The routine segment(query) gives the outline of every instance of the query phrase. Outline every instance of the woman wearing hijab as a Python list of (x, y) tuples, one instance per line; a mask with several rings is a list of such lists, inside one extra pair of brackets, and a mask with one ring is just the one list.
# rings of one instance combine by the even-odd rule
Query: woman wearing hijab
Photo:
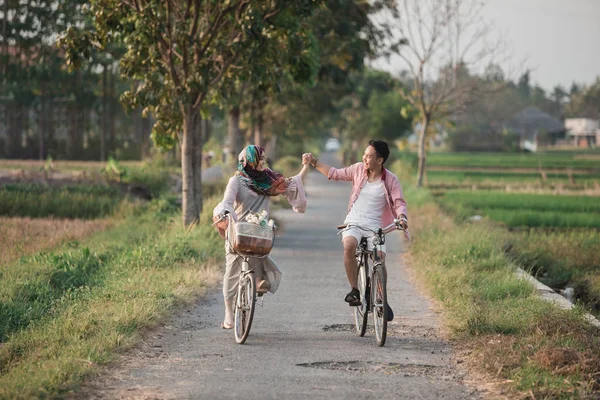
[[(250, 213), (258, 214), (265, 211), (269, 214), (270, 209), (271, 197), (281, 195), (285, 196), (295, 212), (304, 213), (306, 208), (306, 198), (303, 183), (303, 179), (308, 170), (308, 165), (304, 164), (299, 174), (287, 179), (281, 174), (270, 169), (265, 166), (265, 152), (263, 148), (255, 145), (249, 145), (242, 150), (238, 157), (238, 168), (234, 176), (230, 178), (224, 194), (224, 199), (213, 209), (213, 220), (218, 221), (224, 213), (230, 213), (234, 221), (244, 221)], [(225, 305), (225, 315), (224, 322), (220, 325), (225, 329), (231, 329), (233, 325), (233, 298), (237, 290), (237, 286), (243, 258), (231, 251), (226, 244), (226, 268), (223, 281), (223, 293)], [(273, 293), (277, 290), (281, 277), (281, 273), (272, 259), (268, 255), (265, 259), (249, 258), (250, 267), (255, 271), (257, 283), (257, 292), (262, 293), (269, 292)], [(221, 237), (225, 237), (224, 233), (229, 220), (225, 219), (216, 225)]]

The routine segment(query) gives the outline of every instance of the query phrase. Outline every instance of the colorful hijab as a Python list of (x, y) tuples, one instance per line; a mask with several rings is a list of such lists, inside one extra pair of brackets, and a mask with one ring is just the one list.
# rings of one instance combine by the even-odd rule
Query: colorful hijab
[(249, 145), (242, 150), (238, 157), (238, 170), (235, 174), (239, 180), (252, 190), (259, 194), (270, 196), (276, 196), (284, 193), (287, 189), (289, 185), (289, 180), (279, 173), (266, 168), (262, 171), (257, 170), (261, 158), (265, 152), (263, 148), (255, 145)]

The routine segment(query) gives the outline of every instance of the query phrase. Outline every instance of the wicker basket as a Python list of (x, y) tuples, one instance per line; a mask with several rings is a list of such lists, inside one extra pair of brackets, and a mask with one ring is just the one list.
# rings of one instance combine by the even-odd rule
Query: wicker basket
[(262, 226), (254, 223), (246, 222), (238, 222), (233, 224), (230, 233), (230, 244), (234, 251), (240, 254), (251, 256), (265, 256), (269, 254), (273, 246), (273, 238), (274, 234), (272, 228), (267, 226)]

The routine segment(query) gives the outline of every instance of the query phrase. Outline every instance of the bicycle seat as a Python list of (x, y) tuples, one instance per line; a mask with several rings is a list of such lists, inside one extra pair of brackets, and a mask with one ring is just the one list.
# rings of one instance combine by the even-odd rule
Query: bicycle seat
[(338, 225), (337, 228), (338, 230), (345, 229), (347, 226), (347, 224), (342, 224), (344, 225)]

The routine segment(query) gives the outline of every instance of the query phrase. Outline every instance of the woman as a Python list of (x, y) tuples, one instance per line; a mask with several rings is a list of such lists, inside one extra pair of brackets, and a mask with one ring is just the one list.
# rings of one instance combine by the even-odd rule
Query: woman
[[(306, 198), (303, 183), (303, 179), (308, 170), (308, 165), (304, 164), (299, 174), (290, 178), (286, 178), (281, 174), (271, 170), (265, 166), (265, 153), (263, 148), (255, 145), (249, 145), (242, 150), (238, 157), (238, 170), (229, 181), (222, 200), (213, 211), (213, 220), (218, 221), (224, 213), (230, 213), (234, 221), (244, 220), (249, 213), (259, 214), (264, 210), (268, 215), (270, 208), (270, 197), (284, 194), (296, 212), (304, 213), (306, 208)], [(223, 291), (225, 306), (225, 315), (224, 322), (220, 325), (224, 329), (231, 329), (233, 325), (233, 298), (236, 292), (238, 280), (243, 258), (232, 252), (226, 243), (226, 268), (223, 281)], [(281, 273), (272, 259), (268, 257), (264, 259), (250, 258), (249, 263), (255, 274), (257, 281), (257, 292), (262, 293), (269, 291), (275, 293), (281, 278)], [(220, 235), (224, 238), (224, 234), (229, 219), (225, 219), (216, 225)]]

